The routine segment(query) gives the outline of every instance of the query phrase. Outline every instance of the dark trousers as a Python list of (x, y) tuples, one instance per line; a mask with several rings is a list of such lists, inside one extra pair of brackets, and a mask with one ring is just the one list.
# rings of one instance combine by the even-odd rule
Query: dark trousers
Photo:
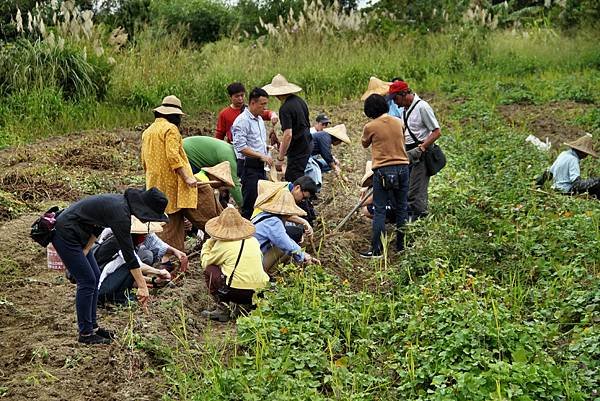
[(305, 170), (310, 156), (310, 152), (302, 155), (287, 155), (287, 163), (285, 175), (285, 180), (293, 183), (297, 179), (305, 175)]
[(249, 158), (247, 159), (237, 159), (237, 171), (240, 178), (242, 189), (243, 203), (241, 209), (241, 214), (244, 218), (249, 219), (251, 218), (258, 192), (258, 180), (266, 180), (266, 174), (264, 168), (264, 164), (258, 160)]
[[(396, 250), (400, 250), (404, 249), (404, 235), (403, 228), (407, 220), (408, 212), (409, 169), (407, 165), (395, 165), (393, 166), (387, 166), (374, 169), (373, 182), (373, 201), (374, 209), (372, 243), (372, 250), (374, 254), (381, 254), (383, 250), (381, 236), (385, 233), (386, 207), (390, 201), (396, 204), (395, 228), (397, 235)], [(383, 184), (383, 177), (386, 175), (396, 175), (398, 184), (396, 188), (388, 189), (384, 189)]]
[(80, 334), (90, 334), (97, 325), (97, 315), (96, 315), (98, 296), (98, 287), (100, 275), (100, 271), (92, 252), (84, 255), (82, 245), (67, 241), (61, 237), (60, 232), (56, 231), (53, 236), (52, 243), (66, 267), (75, 279), (77, 284), (76, 297), (76, 308), (78, 325)]
[(130, 300), (129, 295), (133, 287), (134, 280), (133, 276), (130, 272), (130, 270), (123, 266), (121, 266), (103, 280), (102, 284), (99, 289), (98, 298), (100, 302), (110, 302), (120, 304), (127, 304)]
[(581, 179), (576, 182), (571, 189), (573, 193), (581, 194), (586, 192), (590, 195), (599, 199), (600, 199), (600, 177), (595, 177), (597, 178), (593, 178), (582, 180)]
[(208, 265), (204, 272), (205, 281), (210, 294), (217, 302), (231, 302), (239, 304), (246, 304), (244, 305), (252, 304), (252, 299), (254, 292), (254, 290), (230, 288), (226, 296), (220, 296), (218, 290), (226, 285), (226, 278), (222, 273), (220, 266), (214, 265)]

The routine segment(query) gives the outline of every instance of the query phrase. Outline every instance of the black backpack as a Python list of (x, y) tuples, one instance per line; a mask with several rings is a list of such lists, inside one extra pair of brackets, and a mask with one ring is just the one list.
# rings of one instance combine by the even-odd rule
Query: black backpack
[(30, 236), (34, 241), (43, 247), (47, 247), (50, 242), (51, 242), (53, 233), (55, 229), (56, 220), (59, 215), (62, 211), (58, 206), (54, 206), (47, 211), (37, 219), (34, 222), (31, 227)]

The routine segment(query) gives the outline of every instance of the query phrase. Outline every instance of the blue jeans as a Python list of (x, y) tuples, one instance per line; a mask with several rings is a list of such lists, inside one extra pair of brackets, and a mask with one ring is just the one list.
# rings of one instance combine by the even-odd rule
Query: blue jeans
[[(373, 201), (374, 209), (372, 243), (372, 250), (374, 254), (382, 254), (382, 243), (381, 236), (385, 233), (386, 207), (391, 200), (395, 206), (395, 221), (397, 236), (396, 249), (400, 250), (404, 249), (404, 234), (403, 229), (408, 217), (408, 200), (409, 178), (409, 170), (408, 165), (394, 165), (374, 169), (373, 182)], [(383, 189), (383, 177), (387, 175), (397, 175), (398, 185), (396, 189)]]
[(80, 334), (91, 334), (97, 325), (97, 318), (96, 314), (98, 295), (98, 287), (100, 275), (100, 271), (92, 252), (88, 252), (87, 256), (83, 254), (83, 247), (79, 244), (66, 241), (60, 236), (60, 232), (56, 231), (53, 236), (52, 243), (66, 267), (75, 279), (77, 284), (76, 299), (76, 308), (78, 325)]

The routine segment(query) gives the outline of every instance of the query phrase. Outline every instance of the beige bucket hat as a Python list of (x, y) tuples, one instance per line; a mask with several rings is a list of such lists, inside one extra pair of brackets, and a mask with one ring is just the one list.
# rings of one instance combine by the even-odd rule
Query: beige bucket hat
[(345, 124), (340, 124), (333, 127), (328, 127), (323, 129), (323, 130), (331, 135), (336, 138), (347, 144), (351, 144), (351, 141), (347, 134), (347, 130)]
[(251, 237), (255, 232), (255, 227), (250, 221), (242, 217), (238, 211), (232, 207), (228, 207), (224, 209), (220, 215), (207, 221), (205, 225), (205, 232), (215, 239), (226, 241), (233, 241), (245, 239)]
[(286, 188), (288, 184), (287, 182), (278, 181), (258, 180), (258, 195), (254, 205), (255, 207), (259, 207), (270, 199), (282, 188)]
[(212, 167), (205, 167), (201, 169), (208, 175), (212, 182), (213, 178), (223, 183), (230, 188), (235, 186), (231, 173), (231, 169), (229, 161), (224, 161)]
[(163, 228), (162, 226), (166, 223), (156, 222), (149, 222), (145, 223), (141, 222), (138, 218), (132, 215), (131, 218), (131, 227), (130, 232), (133, 234), (145, 234), (163, 232)]
[(369, 81), (368, 87), (366, 92), (361, 96), (361, 101), (366, 100), (370, 95), (374, 94), (378, 94), (384, 96), (388, 93), (391, 83), (383, 81), (382, 80), (372, 76)]
[(292, 94), (302, 91), (302, 88), (294, 84), (288, 82), (286, 78), (282, 74), (277, 74), (272, 80), (272, 82), (262, 87), (270, 96), (274, 96)]
[(362, 179), (361, 180), (361, 187), (368, 187), (372, 186), (372, 177), (374, 174), (372, 170), (372, 161), (370, 160), (366, 162), (365, 169), (365, 173)]
[(568, 142), (564, 143), (566, 145), (572, 148), (580, 151), (590, 155), (595, 158), (598, 158), (598, 154), (594, 151), (593, 146), (593, 139), (591, 134), (587, 133), (585, 135), (572, 142)]
[(164, 115), (177, 114), (182, 115), (186, 114), (182, 110), (181, 101), (177, 97), (173, 95), (169, 95), (164, 98), (161, 104), (162, 105), (152, 110)]
[(290, 216), (305, 216), (306, 212), (296, 205), (294, 198), (290, 191), (286, 188), (281, 188), (278, 192), (265, 202), (258, 206), (263, 211), (279, 215)]

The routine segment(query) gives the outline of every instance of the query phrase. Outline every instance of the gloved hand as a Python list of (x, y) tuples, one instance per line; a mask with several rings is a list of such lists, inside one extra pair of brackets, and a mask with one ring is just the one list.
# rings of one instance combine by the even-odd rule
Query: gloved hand
[(411, 164), (415, 163), (419, 161), (423, 152), (422, 151), (419, 147), (415, 147), (415, 148), (408, 151), (409, 163)]

